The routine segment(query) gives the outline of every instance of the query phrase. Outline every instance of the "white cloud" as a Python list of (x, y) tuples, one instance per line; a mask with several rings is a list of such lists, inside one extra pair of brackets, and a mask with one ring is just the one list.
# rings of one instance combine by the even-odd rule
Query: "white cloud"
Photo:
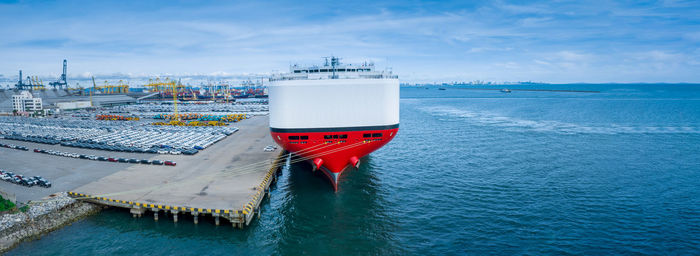
[(493, 5), (497, 8), (504, 11), (514, 14), (549, 14), (554, 12), (554, 10), (546, 6), (533, 4), (529, 5), (523, 5), (507, 4), (501, 1), (496, 1)]
[(564, 61), (585, 61), (589, 60), (591, 56), (588, 54), (577, 53), (572, 51), (560, 51), (555, 54), (555, 57)]
[(683, 56), (679, 54), (671, 53), (663, 51), (657, 50), (652, 50), (652, 51), (637, 53), (635, 55), (636, 58), (640, 60), (648, 60), (660, 62), (673, 62), (681, 60)]
[(542, 26), (547, 24), (547, 22), (552, 20), (552, 18), (550, 17), (530, 17), (519, 20), (519, 23), (521, 26), (528, 27)]
[(513, 61), (508, 61), (510, 62), (499, 63), (495, 63), (494, 66), (502, 68), (511, 69), (517, 69), (521, 68), (521, 66), (520, 64)]
[(473, 53), (491, 52), (506, 51), (510, 51), (514, 49), (511, 47), (501, 47), (503, 48), (495, 47), (474, 47), (470, 49), (466, 52)]
[(78, 75), (77, 74), (77, 78), (90, 78), (94, 76), (93, 73), (89, 72), (84, 72), (82, 73)]
[[(556, 1), (536, 4), (512, 4), (505, 2), (490, 2), (474, 8), (436, 10), (406, 3), (406, 9), (389, 8), (354, 11), (313, 9), (309, 10), (295, 6), (281, 6), (270, 9), (271, 4), (249, 2), (216, 6), (196, 5), (186, 10), (172, 6), (152, 11), (128, 11), (101, 12), (97, 10), (85, 15), (49, 15), (40, 19), (12, 19), (19, 26), (1, 26), (0, 34), (13, 35), (0, 45), (0, 72), (15, 78), (17, 68), (32, 74), (48, 74), (55, 79), (60, 71), (60, 59), (69, 59), (69, 75), (84, 79), (90, 76), (140, 78), (156, 75), (192, 76), (222, 79), (268, 73), (274, 70), (285, 71), (290, 63), (299, 62), (308, 64), (321, 62), (320, 57), (332, 54), (346, 58), (347, 63), (373, 59), (379, 65), (389, 63), (402, 78), (420, 80), (462, 77), (466, 80), (492, 78), (499, 80), (584, 81), (588, 79), (609, 79), (613, 81), (626, 81), (642, 77), (637, 70), (666, 74), (669, 79), (681, 77), (696, 81), (700, 78), (692, 74), (697, 67), (700, 54), (693, 53), (700, 38), (695, 25), (698, 19), (684, 14), (693, 13), (692, 6), (685, 13), (658, 5), (645, 8), (610, 2), (592, 4)], [(56, 37), (59, 43), (52, 47), (28, 46), (29, 42)], [(8, 10), (0, 10), (0, 23), (12, 15)], [(29, 18), (48, 14), (29, 10)], [(269, 12), (290, 14), (277, 17), (264, 16)], [(672, 64), (676, 74), (662, 72)]]
[(536, 59), (532, 61), (536, 63), (536, 64), (543, 65), (550, 65), (552, 64), (546, 61)]

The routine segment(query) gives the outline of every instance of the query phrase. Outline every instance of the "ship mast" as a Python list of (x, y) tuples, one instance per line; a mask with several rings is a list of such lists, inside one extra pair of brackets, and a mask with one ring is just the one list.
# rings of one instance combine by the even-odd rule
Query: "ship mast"
[(337, 65), (338, 67), (340, 64), (340, 58), (338, 58), (333, 56), (331, 57), (332, 75), (332, 79), (337, 79), (338, 77), (336, 73), (337, 69)]
[(328, 57), (323, 57), (325, 60), (324, 66), (329, 66), (329, 58), (330, 58), (330, 64), (332, 72), (331, 80), (332, 79), (338, 79), (338, 75), (336, 74), (337, 70), (337, 67), (340, 66), (340, 58), (333, 56)]

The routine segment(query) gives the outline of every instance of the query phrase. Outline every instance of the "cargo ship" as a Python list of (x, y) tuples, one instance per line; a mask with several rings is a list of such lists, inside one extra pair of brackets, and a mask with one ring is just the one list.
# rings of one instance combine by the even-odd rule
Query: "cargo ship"
[(271, 76), (268, 88), (269, 99), (270, 129), (273, 139), (286, 150), (309, 162), (313, 171), (320, 170), (330, 181), (334, 190), (338, 190), (339, 177), (347, 168), (358, 168), (363, 157), (385, 145), (396, 136), (399, 126), (399, 79), (389, 71), (376, 71), (373, 63), (351, 64), (341, 64), (339, 58), (329, 56), (322, 66), (311, 66), (291, 65), (290, 72)]

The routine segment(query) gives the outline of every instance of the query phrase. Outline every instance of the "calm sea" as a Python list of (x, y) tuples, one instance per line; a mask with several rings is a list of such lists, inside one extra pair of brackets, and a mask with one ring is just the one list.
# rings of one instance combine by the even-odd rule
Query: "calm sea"
[(108, 210), (18, 247), (7, 255), (204, 255), (238, 254), (255, 255), (344, 255), (353, 254), (398, 255), (413, 254), (446, 255), (520, 254), (547, 255), (575, 254), (584, 255), (617, 254), (700, 255), (700, 85), (528, 85), (508, 88), (568, 89), (600, 91), (600, 93), (515, 91), (506, 94), (495, 90), (402, 88), (401, 129), (395, 140), (366, 159), (359, 170), (346, 172), (337, 194), (320, 175), (313, 175), (305, 163), (294, 164), (285, 169), (269, 201), (262, 207), (262, 217), (246, 230), (237, 230), (227, 226), (214, 226), (210, 219), (196, 226), (187, 218), (176, 224), (163, 217), (158, 223), (151, 218), (134, 219), (125, 210)]

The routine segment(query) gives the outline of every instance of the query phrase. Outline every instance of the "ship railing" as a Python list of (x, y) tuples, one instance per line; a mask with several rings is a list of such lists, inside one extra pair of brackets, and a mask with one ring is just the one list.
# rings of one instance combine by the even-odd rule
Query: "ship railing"
[[(269, 78), (270, 81), (291, 80), (316, 80), (333, 79), (332, 75), (328, 74), (329, 75), (314, 76), (291, 74), (285, 75), (274, 75)], [(339, 78), (346, 79), (398, 79), (398, 75), (380, 73), (378, 74), (359, 74), (356, 76), (342, 76)]]

